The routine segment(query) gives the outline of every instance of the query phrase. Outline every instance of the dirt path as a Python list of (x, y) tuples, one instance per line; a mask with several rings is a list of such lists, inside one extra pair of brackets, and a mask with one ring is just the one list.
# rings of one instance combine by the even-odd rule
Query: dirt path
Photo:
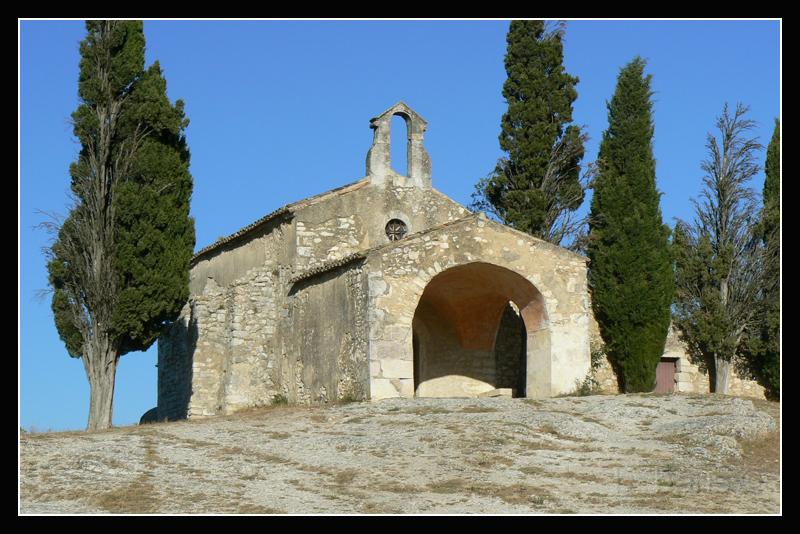
[(207, 420), (120, 428), (103, 432), (24, 435), (21, 439), (21, 513), (771, 513), (780, 513), (778, 404), (709, 395), (619, 395), (538, 400), (506, 399), (402, 399), (331, 407), (279, 408)]

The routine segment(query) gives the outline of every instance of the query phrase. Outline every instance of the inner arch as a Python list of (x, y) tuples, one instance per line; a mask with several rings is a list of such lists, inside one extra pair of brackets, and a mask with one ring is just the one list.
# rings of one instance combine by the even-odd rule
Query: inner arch
[(512, 388), (515, 396), (526, 396), (528, 373), (530, 356), (549, 356), (549, 347), (541, 344), (541, 332), (546, 332), (547, 321), (543, 297), (536, 287), (518, 273), (496, 265), (477, 262), (451, 268), (435, 276), (426, 286), (416, 309), (413, 321), (414, 339), (415, 392), (417, 396), (472, 397), (497, 388)]

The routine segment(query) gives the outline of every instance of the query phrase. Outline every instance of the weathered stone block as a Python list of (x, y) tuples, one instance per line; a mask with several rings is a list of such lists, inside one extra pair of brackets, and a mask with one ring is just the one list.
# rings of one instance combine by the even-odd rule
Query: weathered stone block
[(413, 363), (414, 362), (409, 360), (385, 359), (381, 360), (382, 376), (384, 378), (413, 379), (414, 374)]
[(372, 378), (370, 382), (370, 396), (372, 400), (378, 400), (388, 398), (401, 397), (400, 391), (394, 386), (391, 379), (377, 378)]

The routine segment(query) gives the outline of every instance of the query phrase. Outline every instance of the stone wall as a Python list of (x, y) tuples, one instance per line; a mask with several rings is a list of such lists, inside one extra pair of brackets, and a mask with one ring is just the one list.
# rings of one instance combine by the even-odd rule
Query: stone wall
[(272, 269), (253, 269), (227, 287), (219, 286), (214, 279), (209, 279), (202, 294), (194, 298), (194, 319), (198, 327), (198, 341), (194, 352), (193, 381), (193, 392), (189, 415), (208, 415), (233, 412), (240, 408), (270, 404), (279, 390), (275, 375), (275, 333), (277, 326), (275, 287), (281, 285), (273, 277)]
[(291, 290), (287, 304), (287, 313), (281, 323), (280, 339), (281, 346), (282, 392), (291, 403), (327, 402), (345, 399), (362, 400), (368, 398), (369, 388), (367, 358), (366, 283), (362, 267), (357, 263), (352, 263), (307, 279), (297, 282)]
[[(287, 218), (281, 217), (264, 225), (240, 240), (228, 244), (196, 261), (190, 273), (190, 300), (179, 319), (159, 343), (159, 414), (184, 414), (189, 417), (207, 416), (235, 411), (242, 408), (270, 404), (279, 392), (280, 377), (276, 375), (276, 330), (290, 272), (278, 262), (287, 257), (286, 235), (293, 235), (293, 227)], [(183, 396), (170, 393), (177, 376), (189, 377), (190, 387), (182, 386)], [(191, 360), (191, 372), (185, 372), (186, 359)]]
[[(679, 338), (677, 330), (671, 327), (666, 340), (663, 357), (675, 360), (675, 391), (686, 393), (710, 393), (710, 383), (707, 371), (691, 362), (685, 345)], [(740, 375), (734, 367), (729, 382), (729, 395), (731, 395), (765, 399), (765, 389), (754, 380)], [(620, 392), (616, 375), (607, 356), (603, 356), (600, 366), (594, 370), (593, 376), (598, 385), (599, 392), (605, 394), (616, 394)], [(602, 350), (603, 343), (596, 320), (592, 314), (590, 322), (590, 328), (593, 350)]]
[(766, 399), (766, 391), (764, 387), (759, 384), (756, 380), (749, 378), (743, 378), (734, 371), (733, 375), (729, 381), (729, 394), (732, 395), (762, 399)]
[(465, 348), (461, 344), (458, 335), (450, 321), (426, 303), (421, 302), (416, 313), (414, 333), (419, 336), (418, 344), (420, 353), (415, 354), (416, 373), (415, 377), (416, 395), (426, 397), (473, 397), (496, 388), (496, 368), (494, 351), (490, 349)]
[[(597, 384), (597, 392), (603, 394), (618, 394), (620, 391), (616, 374), (612, 367), (609, 359), (607, 355), (603, 354), (600, 358), (600, 363), (592, 372), (592, 376)], [(599, 330), (599, 326), (595, 318), (592, 310), (590, 308), (589, 319), (590, 344), (592, 353), (599, 353), (603, 352), (604, 343)]]
[(173, 419), (231, 413), (244, 408), (267, 405), (282, 397), (294, 403), (326, 402), (343, 398), (364, 399), (369, 395), (366, 356), (366, 288), (362, 269), (354, 267), (329, 273), (300, 283), (289, 292), (288, 271), (265, 267), (252, 269), (243, 276), (222, 288), (212, 277), (206, 281), (202, 294), (194, 296), (172, 328), (159, 342), (159, 417)]
[(202, 294), (207, 281), (213, 279), (217, 285), (225, 287), (248, 275), (252, 269), (275, 269), (283, 265), (290, 265), (295, 253), (294, 248), (295, 226), (290, 213), (286, 213), (259, 226), (252, 231), (209, 252), (194, 260), (190, 270), (190, 296)]
[(194, 352), (197, 340), (197, 327), (196, 322), (192, 320), (191, 306), (187, 303), (167, 333), (158, 338), (158, 364), (157, 404), (156, 419), (161, 420), (176, 420), (185, 419), (188, 415), (188, 409), (191, 397), (193, 377), (192, 373)]
[(604, 394), (616, 394), (620, 393), (617, 377), (607, 356), (603, 355), (600, 364), (594, 371), (594, 379), (597, 384), (597, 393)]
[(513, 305), (509, 304), (505, 307), (495, 341), (495, 352), (496, 378), (495, 384), (497, 388), (511, 388), (515, 396), (521, 396), (524, 392), (525, 387), (526, 355), (526, 331), (524, 322), (519, 312)]
[(386, 224), (393, 219), (400, 219), (406, 224), (408, 235), (463, 217), (469, 213), (466, 209), (432, 188), (424, 189), (413, 187), (389, 187), (364, 180), (339, 193), (327, 196), (324, 201), (301, 203), (294, 210), (297, 254), (293, 261), (293, 269), (298, 273), (347, 256), (355, 252), (382, 245), (390, 242), (385, 232)]

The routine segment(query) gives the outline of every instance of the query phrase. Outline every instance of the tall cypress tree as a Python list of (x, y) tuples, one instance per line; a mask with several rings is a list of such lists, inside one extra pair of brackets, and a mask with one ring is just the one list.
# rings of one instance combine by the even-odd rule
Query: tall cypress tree
[(655, 163), (652, 151), (653, 133), (651, 75), (644, 76), (645, 61), (637, 57), (621, 70), (613, 98), (608, 105), (609, 126), (603, 135), (599, 153), (598, 170), (590, 212), (588, 254), (590, 261), (589, 279), (595, 316), (606, 345), (606, 351), (616, 369), (624, 392), (650, 392), (655, 386), (655, 369), (663, 351), (670, 321), (670, 310), (674, 289), (669, 246), (669, 228), (663, 224), (659, 203), (660, 195), (656, 188)]
[(584, 136), (579, 127), (572, 125), (572, 105), (577, 97), (575, 86), (579, 80), (566, 72), (563, 65), (562, 31), (547, 31), (544, 21), (539, 20), (511, 21), (507, 37), (507, 52), (505, 58), (507, 78), (502, 91), (509, 108), (501, 121), (500, 148), (509, 155), (500, 160), (492, 174), (476, 185), (473, 208), (494, 212), (505, 224), (558, 245), (571, 229), (567, 214), (577, 209), (583, 201), (585, 187), (580, 181), (580, 162), (584, 155)]
[(765, 167), (765, 181), (763, 191), (763, 206), (761, 214), (760, 229), (762, 243), (763, 269), (758, 307), (759, 313), (757, 331), (752, 335), (748, 348), (749, 352), (750, 366), (766, 390), (768, 397), (777, 399), (780, 395), (780, 251), (780, 123), (776, 120), (773, 135), (768, 146)]
[(166, 324), (174, 320), (188, 297), (188, 268), (194, 246), (194, 224), (188, 213), (193, 181), (189, 172), (189, 153), (183, 131), (187, 125), (181, 100), (172, 106), (166, 96), (166, 83), (157, 63), (144, 72), (144, 38), (142, 21), (91, 21), (86, 24), (88, 34), (80, 47), (81, 56), (79, 86), (80, 105), (73, 115), (74, 134), (82, 144), (78, 160), (69, 167), (74, 205), (62, 225), (53, 228), (58, 235), (48, 252), (49, 282), (53, 289), (52, 307), (56, 326), (70, 356), (81, 359), (90, 384), (89, 430), (111, 427), (115, 376), (119, 358), (130, 351), (144, 350), (151, 345)]

